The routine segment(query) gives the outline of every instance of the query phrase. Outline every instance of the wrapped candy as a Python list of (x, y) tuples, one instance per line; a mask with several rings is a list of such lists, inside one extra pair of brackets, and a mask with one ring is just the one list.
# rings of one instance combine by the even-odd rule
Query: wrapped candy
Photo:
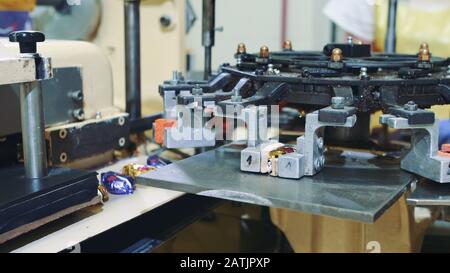
[(123, 167), (122, 172), (125, 175), (134, 178), (142, 174), (155, 169), (155, 167), (151, 166), (137, 164), (135, 163), (130, 163), (132, 164), (128, 164)]
[(147, 160), (147, 165), (150, 166), (157, 168), (159, 168), (167, 165), (167, 163), (160, 158), (160, 157), (156, 155), (151, 155), (153, 156), (149, 156)]
[(121, 195), (132, 194), (134, 191), (135, 186), (135, 182), (133, 178), (128, 176), (119, 174), (114, 172), (107, 172), (101, 174), (101, 182), (109, 193), (117, 195)]

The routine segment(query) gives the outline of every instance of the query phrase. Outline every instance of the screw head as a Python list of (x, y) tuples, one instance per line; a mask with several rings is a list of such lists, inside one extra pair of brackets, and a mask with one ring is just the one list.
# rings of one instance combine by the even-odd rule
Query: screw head
[(126, 143), (126, 141), (124, 137), (121, 137), (119, 140), (119, 145), (120, 147), (124, 147)]
[(119, 117), (118, 122), (119, 126), (123, 126), (125, 123), (125, 118), (123, 117)]
[(77, 102), (83, 101), (84, 97), (84, 95), (82, 91), (81, 90), (77, 90), (71, 93), (71, 95), (72, 99)]
[(416, 111), (418, 109), (418, 105), (413, 101), (410, 101), (404, 105), (404, 109), (408, 111)]
[(348, 36), (347, 38), (348, 44), (353, 44), (353, 37), (352, 36)]
[(360, 70), (360, 78), (363, 79), (369, 79), (368, 70), (366, 67), (362, 67)]
[(85, 119), (85, 114), (84, 110), (80, 108), (81, 109), (76, 109), (73, 111), (73, 115), (76, 120), (81, 121)]
[(196, 84), (194, 88), (192, 90), (192, 94), (195, 95), (201, 95), (203, 94), (203, 90), (200, 86), (199, 84)]
[(182, 72), (175, 70), (176, 71), (172, 71), (172, 82), (174, 83), (178, 83), (180, 81), (184, 80), (184, 78)]

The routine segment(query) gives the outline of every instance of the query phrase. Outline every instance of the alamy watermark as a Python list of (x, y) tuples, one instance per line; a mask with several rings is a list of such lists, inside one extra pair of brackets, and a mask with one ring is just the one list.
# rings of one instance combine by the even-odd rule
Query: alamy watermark
[(66, 0), (67, 4), (71, 6), (78, 6), (82, 4), (82, 0)]
[(248, 141), (268, 140), (269, 136), (268, 131), (276, 133), (279, 129), (279, 105), (261, 106), (249, 105), (245, 107), (239, 104), (235, 105), (227, 105), (222, 107), (216, 106), (209, 107), (177, 105), (176, 110), (177, 115), (176, 124), (169, 131), (172, 140), (177, 141), (198, 141), (227, 140), (231, 141), (236, 140), (236, 131), (240, 129), (246, 129)]

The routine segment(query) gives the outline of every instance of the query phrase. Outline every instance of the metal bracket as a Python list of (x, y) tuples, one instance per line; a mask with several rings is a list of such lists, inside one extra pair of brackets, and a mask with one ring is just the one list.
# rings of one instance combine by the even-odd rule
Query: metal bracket
[(407, 118), (392, 116), (394, 115), (386, 114), (380, 117), (380, 123), (385, 124), (394, 129), (411, 129), (412, 131), (411, 148), (404, 156), (401, 162), (401, 168), (408, 171), (419, 175), (439, 183), (450, 183), (450, 157), (442, 156), (438, 154), (439, 120), (436, 119), (432, 124), (417, 124), (413, 125), (409, 123)]
[[(345, 107), (345, 109), (333, 109), (333, 111), (341, 111), (346, 114), (344, 123), (339, 121), (333, 122), (327, 122), (319, 121), (319, 110), (306, 115), (305, 135), (298, 138), (295, 152), (287, 153), (280, 155), (276, 158), (272, 158), (268, 156), (270, 152), (281, 148), (286, 145), (273, 140), (266, 140), (265, 142), (257, 141), (255, 142), (249, 141), (247, 148), (241, 151), (241, 162), (240, 167), (242, 171), (264, 173), (268, 173), (273, 176), (288, 178), (298, 179), (304, 176), (312, 176), (319, 172), (323, 167), (325, 163), (324, 148), (323, 133), (321, 129), (327, 126), (342, 127), (353, 127), (357, 119), (356, 115), (351, 111), (350, 107)], [(258, 131), (258, 127), (251, 123), (247, 125), (249, 130), (248, 136), (253, 136)], [(328, 110), (328, 107), (321, 110)]]

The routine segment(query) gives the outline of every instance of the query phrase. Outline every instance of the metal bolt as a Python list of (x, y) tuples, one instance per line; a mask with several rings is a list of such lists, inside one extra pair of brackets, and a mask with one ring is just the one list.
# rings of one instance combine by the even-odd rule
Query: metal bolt
[(194, 88), (192, 90), (192, 94), (195, 95), (202, 95), (203, 93), (203, 89), (198, 85), (200, 84), (196, 84)]
[(123, 117), (119, 117), (118, 122), (119, 126), (123, 126), (125, 123), (125, 118)]
[(367, 79), (369, 77), (367, 72), (367, 68), (366, 67), (362, 67), (360, 70), (360, 78), (363, 79)]
[(331, 100), (331, 107), (334, 109), (344, 109), (345, 105), (345, 98), (343, 97), (332, 97)]
[(81, 90), (77, 90), (73, 92), (70, 95), (73, 100), (77, 102), (83, 101), (84, 97), (83, 92)]
[(419, 52), (418, 56), (418, 60), (424, 62), (429, 62), (431, 58), (431, 55), (429, 49), (421, 49)]
[(263, 46), (260, 48), (260, 52), (259, 57), (262, 58), (269, 58), (269, 48), (267, 46)]
[(119, 145), (120, 147), (124, 147), (126, 142), (125, 138), (123, 137), (119, 139)]
[(176, 84), (177, 83), (180, 81), (182, 81), (184, 79), (183, 76), (182, 72), (180, 72), (176, 70), (172, 72), (172, 82)]
[(334, 62), (341, 62), (343, 59), (343, 53), (341, 49), (339, 48), (335, 48), (332, 50), (331, 59)]
[(353, 37), (352, 36), (348, 36), (347, 38), (348, 44), (353, 44)]
[(240, 54), (245, 54), (246, 52), (246, 45), (243, 43), (239, 43), (237, 48), (237, 52), (235, 53)]
[(85, 115), (84, 110), (80, 108), (81, 109), (77, 109), (73, 111), (73, 115), (76, 120), (81, 121), (85, 119)]
[(283, 49), (288, 51), (292, 51), (293, 49), (292, 42), (289, 40), (285, 40), (287, 41), (284, 41), (283, 45)]
[(404, 105), (404, 109), (408, 111), (416, 111), (418, 109), (418, 105), (413, 101), (410, 101)]
[(428, 43), (425, 42), (421, 43), (421, 44), (419, 48), (419, 51), (425, 49), (429, 50), (429, 46)]

